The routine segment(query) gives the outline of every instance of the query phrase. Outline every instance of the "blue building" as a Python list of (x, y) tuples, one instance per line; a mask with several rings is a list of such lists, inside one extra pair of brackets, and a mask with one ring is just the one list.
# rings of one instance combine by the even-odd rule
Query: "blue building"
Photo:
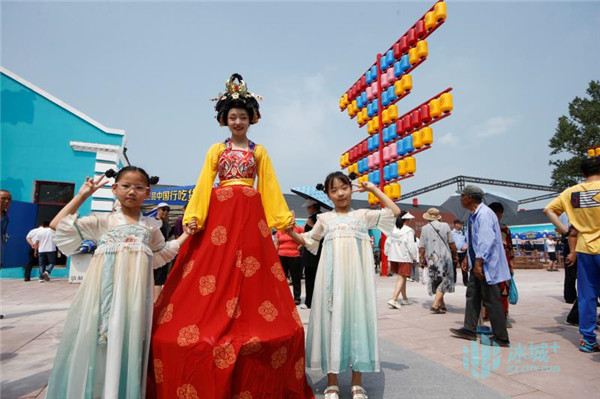
[[(25, 239), (26, 233), (46, 220), (51, 220), (62, 207), (71, 200), (86, 177), (99, 175), (110, 168), (116, 169), (129, 164), (125, 153), (126, 136), (124, 130), (108, 128), (76, 109), (8, 70), (0, 67), (0, 188), (10, 191), (13, 199), (9, 211), (10, 223), (8, 228), (9, 240), (5, 248), (3, 269), (0, 270), (0, 277), (23, 277), (23, 266), (27, 263), (29, 246)], [(80, 214), (85, 215), (91, 212), (108, 212), (112, 210), (114, 199), (109, 184), (95, 193), (80, 209)], [(66, 276), (68, 269), (55, 269), (53, 276)]]

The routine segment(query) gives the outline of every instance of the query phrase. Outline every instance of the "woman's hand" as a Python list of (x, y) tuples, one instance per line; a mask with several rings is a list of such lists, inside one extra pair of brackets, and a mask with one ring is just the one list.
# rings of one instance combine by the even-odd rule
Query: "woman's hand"
[(87, 176), (86, 180), (80, 189), (78, 193), (81, 197), (86, 198), (90, 196), (96, 191), (103, 186), (109, 181), (105, 180), (105, 176), (104, 174), (95, 179), (88, 177)]

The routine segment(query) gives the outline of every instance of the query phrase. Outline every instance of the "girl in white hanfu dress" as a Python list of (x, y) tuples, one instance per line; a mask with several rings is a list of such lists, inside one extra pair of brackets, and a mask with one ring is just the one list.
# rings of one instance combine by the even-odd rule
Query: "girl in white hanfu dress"
[(316, 224), (310, 232), (299, 235), (290, 228), (287, 233), (314, 254), (318, 251), (320, 239), (324, 238), (322, 250), (316, 277), (306, 344), (307, 357), (307, 368), (323, 370), (328, 375), (328, 385), (325, 391), (325, 399), (339, 399), (339, 392), (337, 375), (348, 368), (352, 368), (352, 399), (367, 399), (366, 392), (362, 386), (362, 373), (380, 371), (377, 329), (377, 316), (374, 271), (374, 263), (368, 230), (378, 228), (388, 236), (393, 229), (396, 216), (400, 214), (399, 208), (378, 188), (368, 181), (358, 185), (358, 191), (367, 191), (375, 195), (385, 207), (380, 210), (351, 209), (352, 184), (350, 177), (339, 171), (327, 176), (323, 189), (334, 204), (335, 210), (318, 215)]
[[(75, 254), (83, 239), (97, 241), (97, 247), (83, 282), (76, 295), (68, 314), (48, 385), (47, 398), (66, 399), (119, 398), (136, 399), (145, 397), (145, 384), (152, 317), (152, 307), (153, 268), (161, 266), (172, 259), (188, 236), (187, 232), (177, 239), (166, 243), (160, 230), (161, 222), (156, 219), (142, 216), (140, 209), (142, 203), (148, 196), (150, 183), (155, 184), (159, 178), (152, 178), (141, 168), (129, 166), (117, 172), (110, 170), (95, 180), (88, 178), (77, 194), (59, 213), (50, 224), (55, 229), (57, 246), (65, 254)], [(105, 184), (104, 176), (116, 178), (112, 190), (120, 202), (120, 207), (110, 213), (95, 213), (78, 219), (75, 212), (94, 192)]]

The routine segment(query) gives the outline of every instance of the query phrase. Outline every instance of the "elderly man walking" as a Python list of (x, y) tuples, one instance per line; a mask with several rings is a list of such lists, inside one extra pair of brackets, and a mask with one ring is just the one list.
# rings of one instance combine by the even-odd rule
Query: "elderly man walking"
[(469, 185), (465, 187), (461, 193), (461, 205), (470, 211), (467, 226), (467, 239), (468, 245), (467, 254), (468, 264), (472, 272), (469, 278), (466, 296), (466, 305), (464, 325), (461, 329), (449, 329), (457, 337), (476, 341), (476, 330), (480, 314), (482, 300), (489, 313), (489, 317), (494, 335), (489, 341), (504, 347), (510, 346), (504, 313), (500, 298), (501, 294), (499, 283), (510, 279), (510, 272), (504, 250), (498, 219), (492, 210), (482, 203), (484, 192), (478, 187)]

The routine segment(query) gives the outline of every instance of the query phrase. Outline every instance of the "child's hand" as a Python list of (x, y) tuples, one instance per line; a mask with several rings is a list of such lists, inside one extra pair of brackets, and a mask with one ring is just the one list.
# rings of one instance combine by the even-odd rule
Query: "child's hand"
[(87, 198), (100, 188), (106, 184), (109, 180), (105, 180), (105, 176), (104, 174), (95, 179), (88, 177), (87, 176), (86, 180), (80, 189), (78, 193), (81, 197)]
[(296, 223), (295, 219), (292, 219), (292, 221), (289, 226), (288, 225), (285, 229), (285, 232), (288, 234), (293, 231), (296, 225)]
[(369, 192), (373, 192), (373, 190), (377, 188), (372, 182), (366, 181), (365, 182), (361, 182), (353, 185), (357, 187), (357, 191), (359, 192), (363, 192), (367, 191)]

